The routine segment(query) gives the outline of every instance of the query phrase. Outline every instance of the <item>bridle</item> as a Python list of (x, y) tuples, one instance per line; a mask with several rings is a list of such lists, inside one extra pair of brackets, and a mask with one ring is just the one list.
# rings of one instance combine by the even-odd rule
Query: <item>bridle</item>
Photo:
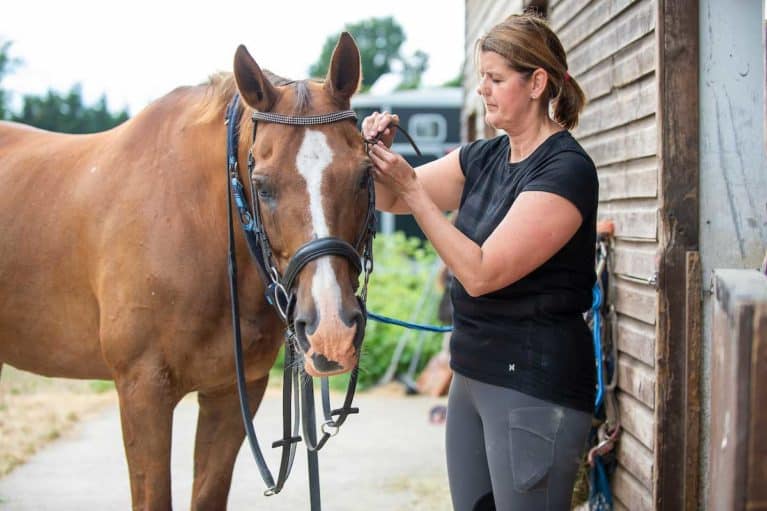
[[(266, 295), (268, 300), (277, 310), (284, 322), (292, 324), (292, 311), (295, 299), (294, 286), (299, 273), (310, 262), (320, 257), (335, 255), (345, 258), (359, 274), (364, 270), (365, 279), (361, 292), (361, 304), (364, 308), (368, 278), (372, 268), (372, 243), (375, 233), (375, 190), (372, 178), (367, 179), (368, 203), (366, 219), (354, 245), (336, 237), (324, 237), (311, 240), (299, 248), (291, 258), (282, 276), (277, 269), (268, 237), (261, 218), (259, 200), (255, 183), (252, 176), (256, 161), (252, 154), (248, 153), (248, 175), (251, 185), (252, 207), (247, 204), (240, 181), (237, 154), (238, 127), (233, 119), (239, 118), (239, 102), (236, 94), (227, 111), (227, 125), (232, 134), (227, 136), (228, 144), (227, 163), (232, 193), (239, 212), (240, 221), (248, 242), (248, 246), (257, 263), (257, 267), (267, 287)], [(304, 126), (328, 124), (348, 119), (356, 120), (356, 114), (352, 109), (314, 116), (289, 116), (267, 112), (252, 112), (253, 124), (252, 141), (255, 141), (258, 121), (296, 126)]]
[[(321, 378), (322, 404), (324, 419), (321, 438), (317, 441), (315, 428), (313, 378), (303, 378), (303, 384), (299, 387), (300, 371), (297, 362), (299, 355), (293, 320), (296, 299), (294, 287), (299, 274), (309, 262), (325, 256), (339, 256), (345, 258), (359, 275), (364, 273), (362, 287), (357, 297), (362, 313), (357, 329), (365, 329), (367, 287), (373, 264), (372, 242), (375, 234), (375, 191), (372, 177), (368, 178), (368, 206), (366, 219), (354, 245), (336, 237), (326, 237), (314, 239), (301, 246), (291, 258), (283, 275), (277, 270), (268, 236), (262, 222), (257, 188), (252, 177), (256, 162), (250, 151), (248, 155), (248, 176), (251, 183), (251, 204), (248, 204), (239, 174), (238, 153), (240, 107), (239, 94), (235, 95), (226, 109), (229, 240), (229, 271), (237, 384), (245, 430), (255, 460), (267, 488), (265, 495), (273, 495), (281, 490), (292, 468), (296, 443), (303, 439), (299, 435), (300, 423), (303, 423), (304, 441), (308, 449), (312, 509), (319, 509), (319, 489), (317, 453), (331, 436), (336, 434), (348, 415), (359, 412), (351, 404), (356, 386), (358, 366), (352, 370), (343, 406), (338, 409), (332, 409), (329, 396), (329, 385), (326, 377)], [(240, 327), (233, 220), (233, 202), (250, 252), (265, 286), (266, 299), (275, 309), (285, 324), (285, 354), (283, 382), (283, 439), (273, 443), (273, 447), (282, 447), (282, 452), (278, 477), (276, 483), (262, 455), (252, 423), (246, 386)], [(251, 142), (255, 142), (258, 121), (295, 126), (323, 125), (346, 120), (357, 120), (353, 110), (344, 110), (322, 115), (310, 116), (288, 116), (265, 112), (254, 112)], [(300, 401), (292, 395), (292, 388), (300, 390)], [(291, 404), (294, 408), (295, 420), (291, 422)]]

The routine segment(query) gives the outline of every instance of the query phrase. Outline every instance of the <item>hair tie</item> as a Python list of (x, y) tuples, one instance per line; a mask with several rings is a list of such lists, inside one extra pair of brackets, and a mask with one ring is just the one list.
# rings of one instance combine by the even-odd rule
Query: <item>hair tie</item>
[(567, 82), (569, 81), (571, 77), (568, 71), (565, 71), (564, 76), (564, 81)]

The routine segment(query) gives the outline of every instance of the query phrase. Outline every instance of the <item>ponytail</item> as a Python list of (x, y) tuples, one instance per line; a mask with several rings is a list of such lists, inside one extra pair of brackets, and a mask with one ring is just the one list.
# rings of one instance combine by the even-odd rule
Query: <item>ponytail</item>
[(575, 128), (578, 123), (580, 113), (586, 102), (586, 98), (584, 93), (579, 85), (569, 73), (565, 72), (558, 94), (552, 99), (553, 113), (553, 119), (568, 130)]

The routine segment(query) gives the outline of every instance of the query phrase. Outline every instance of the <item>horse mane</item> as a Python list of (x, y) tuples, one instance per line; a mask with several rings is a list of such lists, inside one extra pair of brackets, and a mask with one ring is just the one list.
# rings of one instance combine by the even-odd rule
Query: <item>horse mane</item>
[[(221, 113), (238, 89), (232, 72), (219, 72), (209, 76), (208, 80), (199, 86), (206, 87), (206, 98), (200, 106), (200, 122), (204, 122), (221, 117)], [(275, 74), (267, 70), (262, 71), (274, 86), (293, 86), (296, 99), (293, 115), (301, 115), (307, 113), (312, 104), (310, 91), (307, 80), (291, 80)]]

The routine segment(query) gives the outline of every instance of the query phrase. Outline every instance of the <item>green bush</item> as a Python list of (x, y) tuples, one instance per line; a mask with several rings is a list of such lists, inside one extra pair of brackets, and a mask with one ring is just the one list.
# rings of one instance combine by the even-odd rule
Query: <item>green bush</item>
[[(442, 290), (437, 286), (438, 272), (441, 268), (436, 253), (429, 243), (415, 238), (407, 238), (401, 231), (390, 235), (378, 234), (374, 241), (374, 269), (368, 285), (367, 306), (371, 312), (404, 321), (433, 325), (438, 325), (437, 310)], [(358, 389), (370, 388), (382, 378), (391, 362), (397, 345), (404, 336), (406, 340), (405, 348), (398, 364), (396, 375), (406, 374), (418, 344), (424, 342), (414, 379), (431, 357), (441, 349), (442, 334), (417, 331), (369, 319), (367, 323), (358, 379)], [(339, 391), (345, 389), (350, 375), (346, 374), (331, 378), (331, 386)], [(277, 378), (283, 368), (283, 356), (281, 352), (274, 367), (272, 378)]]
[[(442, 291), (437, 286), (437, 279), (441, 264), (431, 245), (416, 238), (406, 238), (401, 232), (390, 235), (377, 235), (374, 244), (375, 268), (370, 279), (367, 304), (369, 310), (375, 313), (404, 321), (434, 325), (438, 325), (437, 310)], [(424, 343), (417, 370), (416, 376), (432, 356), (440, 350), (443, 334), (413, 330), (368, 319), (358, 380), (361, 388), (369, 387), (379, 381), (386, 371), (392, 359), (397, 345), (403, 337), (408, 341), (397, 368), (396, 374), (405, 374), (419, 343)]]

